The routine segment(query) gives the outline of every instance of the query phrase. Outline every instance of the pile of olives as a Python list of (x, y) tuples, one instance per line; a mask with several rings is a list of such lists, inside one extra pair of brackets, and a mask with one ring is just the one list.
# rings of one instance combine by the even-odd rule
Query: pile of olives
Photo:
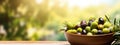
[(65, 25), (67, 26), (66, 32), (75, 34), (88, 35), (90, 36), (95, 35), (104, 34), (113, 33), (114, 32), (112, 24), (108, 21), (107, 20), (106, 18), (100, 17), (98, 19), (91, 17), (90, 18), (88, 21), (88, 22), (85, 20), (80, 21), (80, 23), (76, 25), (69, 22)]

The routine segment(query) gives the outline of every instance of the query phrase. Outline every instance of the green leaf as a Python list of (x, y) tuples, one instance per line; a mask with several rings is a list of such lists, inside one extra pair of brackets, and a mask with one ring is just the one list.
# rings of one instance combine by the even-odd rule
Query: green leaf
[(111, 22), (107, 15), (105, 15), (106, 19), (110, 22)]
[(114, 20), (114, 25), (116, 25), (116, 17)]

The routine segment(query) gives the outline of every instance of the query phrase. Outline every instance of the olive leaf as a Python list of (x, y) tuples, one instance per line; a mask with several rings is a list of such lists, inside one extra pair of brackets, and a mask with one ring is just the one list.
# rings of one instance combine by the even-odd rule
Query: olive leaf
[(120, 19), (119, 21), (119, 27), (120, 25)]
[(111, 22), (107, 15), (105, 15), (106, 19), (110, 22)]
[(112, 45), (120, 45), (120, 40), (116, 40)]
[(114, 20), (114, 25), (116, 25), (116, 17)]

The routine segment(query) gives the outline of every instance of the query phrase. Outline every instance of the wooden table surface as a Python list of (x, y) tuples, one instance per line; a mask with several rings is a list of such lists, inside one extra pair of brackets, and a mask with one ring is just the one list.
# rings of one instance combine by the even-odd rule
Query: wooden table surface
[(0, 45), (71, 45), (66, 41), (0, 41)]

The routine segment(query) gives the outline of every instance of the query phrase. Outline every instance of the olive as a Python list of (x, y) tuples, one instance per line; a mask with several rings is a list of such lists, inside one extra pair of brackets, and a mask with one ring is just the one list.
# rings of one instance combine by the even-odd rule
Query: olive
[(67, 33), (70, 33), (77, 34), (77, 30), (71, 29), (72, 30), (68, 30)]
[(81, 26), (81, 28), (85, 29), (86, 25), (87, 27), (87, 22), (84, 20), (82, 20), (80, 24)]
[(90, 31), (89, 33), (88, 31), (87, 36), (92, 36), (93, 35)]
[(96, 34), (102, 34), (102, 30), (98, 30), (98, 33)]
[(87, 34), (87, 31), (86, 30), (82, 30), (82, 34)]
[(75, 26), (75, 24), (71, 22), (68, 22), (66, 23), (67, 29), (73, 29)]
[(107, 28), (105, 28), (101, 31), (104, 33), (109, 33), (111, 31)]
[(98, 27), (98, 29), (103, 29), (105, 27), (101, 24), (99, 24)]
[(89, 32), (91, 31), (91, 30), (90, 26), (88, 26), (84, 29)]
[(104, 20), (101, 16), (98, 21), (98, 24), (104, 24)]
[(111, 23), (109, 22), (105, 22), (104, 26), (105, 28), (109, 28), (111, 25)]
[(76, 29), (82, 26), (79, 24), (77, 24), (74, 28)]
[(103, 18), (104, 20), (105, 23), (107, 20), (107, 18), (106, 17)]
[(90, 16), (89, 21), (93, 21), (97, 18), (94, 17), (91, 17)]
[(82, 28), (77, 28), (77, 31), (81, 33), (82, 32)]
[(98, 24), (95, 20), (93, 23), (92, 21), (91, 28), (92, 29), (96, 29), (98, 26)]
[(94, 20), (90, 20), (88, 23), (88, 26), (91, 26), (91, 24), (93, 21)]
[(91, 33), (92, 32), (94, 34), (98, 33), (98, 30), (96, 29), (92, 29)]

